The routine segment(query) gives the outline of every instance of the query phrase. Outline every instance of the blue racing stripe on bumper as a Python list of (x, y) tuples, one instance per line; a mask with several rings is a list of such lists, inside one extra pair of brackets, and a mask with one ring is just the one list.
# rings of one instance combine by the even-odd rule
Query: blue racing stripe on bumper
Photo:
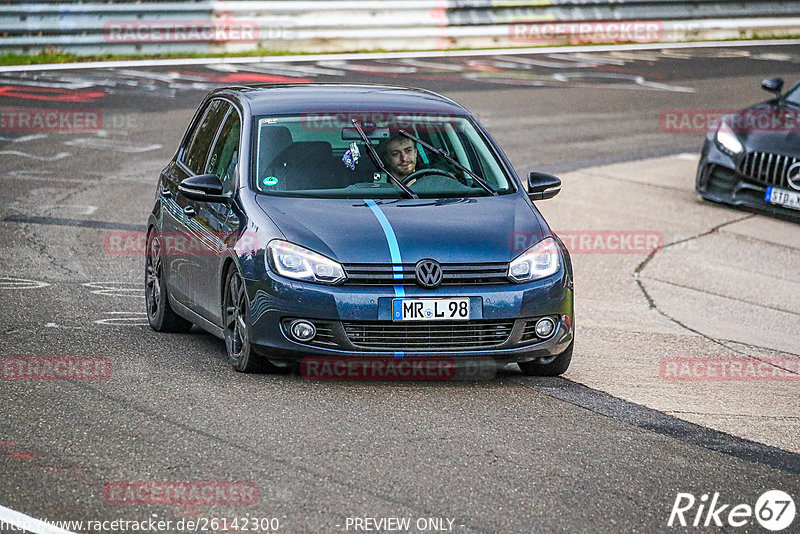
[[(402, 259), (397, 239), (392, 227), (385, 215), (375, 201), (370, 199), (365, 199), (365, 203), (371, 210), (376, 217), (386, 237), (393, 266), (394, 278), (399, 280), (403, 280), (402, 267)], [(402, 285), (394, 285), (395, 298), (401, 298), (405, 296), (405, 292)], [(394, 353), (394, 357), (404, 357), (404, 352), (398, 351)]]

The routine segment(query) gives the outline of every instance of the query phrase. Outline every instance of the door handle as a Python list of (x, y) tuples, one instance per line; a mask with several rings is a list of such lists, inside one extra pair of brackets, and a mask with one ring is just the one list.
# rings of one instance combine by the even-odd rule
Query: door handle
[(167, 188), (163, 189), (162, 189), (160, 195), (164, 198), (172, 198), (172, 192)]
[(189, 206), (187, 206), (183, 209), (183, 213), (187, 216), (189, 217), (193, 217), (197, 214), (193, 207)]

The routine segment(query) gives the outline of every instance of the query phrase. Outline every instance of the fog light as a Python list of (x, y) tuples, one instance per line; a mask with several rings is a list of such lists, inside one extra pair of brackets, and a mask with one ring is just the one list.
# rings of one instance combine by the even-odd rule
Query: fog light
[(316, 328), (312, 323), (306, 320), (295, 320), (290, 325), (289, 332), (297, 340), (303, 342), (311, 341), (316, 334)]
[(548, 338), (552, 335), (555, 330), (555, 323), (550, 317), (546, 317), (537, 321), (535, 327), (535, 331), (537, 335), (540, 339), (544, 339)]

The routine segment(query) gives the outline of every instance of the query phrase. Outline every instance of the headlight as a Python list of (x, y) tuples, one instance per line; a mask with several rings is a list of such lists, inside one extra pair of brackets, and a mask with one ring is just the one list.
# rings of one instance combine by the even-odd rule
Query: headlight
[(269, 268), (274, 272), (285, 277), (297, 280), (329, 284), (334, 284), (344, 279), (345, 275), (342, 266), (338, 263), (322, 255), (295, 244), (278, 240), (273, 240), (268, 244), (266, 256)]
[(546, 238), (533, 246), (512, 261), (510, 262), (507, 275), (513, 282), (526, 282), (550, 276), (558, 272), (561, 265), (561, 257), (557, 243), (553, 238)]
[(743, 150), (743, 146), (735, 134), (725, 122), (722, 121), (716, 135), (716, 140), (723, 149), (733, 155), (741, 153)]

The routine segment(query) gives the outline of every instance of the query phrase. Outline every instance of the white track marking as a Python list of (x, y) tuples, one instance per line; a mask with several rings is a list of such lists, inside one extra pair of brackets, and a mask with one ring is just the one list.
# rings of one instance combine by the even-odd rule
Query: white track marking
[(44, 134), (32, 134), (34, 135), (29, 135), (18, 137), (6, 137), (0, 136), (0, 141), (3, 141), (17, 143), (30, 141), (40, 139), (46, 138), (48, 136)]
[(587, 61), (594, 64), (609, 64), (622, 66), (626, 65), (624, 61), (607, 57), (598, 57), (596, 54), (588, 55), (584, 53), (577, 53), (573, 54), (552, 54), (547, 57), (553, 59), (581, 63)]
[[(594, 87), (612, 89), (658, 90), (688, 93), (695, 93), (695, 88), (658, 83), (646, 80), (643, 76), (609, 73), (575, 71), (566, 73), (558, 73), (547, 75), (533, 75), (528, 78), (518, 77), (505, 77), (497, 75), (488, 80), (482, 72), (472, 72), (462, 75), (466, 79), (480, 81), (490, 81), (491, 83), (521, 86), (546, 87)], [(595, 80), (607, 80), (600, 82)]]
[[(85, 80), (80, 80), (76, 81), (73, 79), (65, 78), (55, 81), (35, 79), (29, 79), (6, 76), (0, 78), (0, 83), (4, 84), (8, 84), (16, 86), (23, 86), (39, 88), (46, 87), (46, 88), (69, 89), (77, 90), (84, 89), (88, 89), (96, 85)], [(5, 72), (6, 68), (0, 67), (0, 72)]]
[(0, 277), (0, 289), (20, 290), (27, 289), (36, 289), (49, 286), (50, 284), (46, 282), (27, 279), (4, 277)]
[[(515, 68), (520, 68), (520, 65), (562, 69), (589, 68), (595, 67), (599, 65), (599, 63), (590, 61), (578, 62), (569, 62), (562, 60), (555, 61), (546, 59), (535, 59), (515, 57), (503, 57), (502, 62), (506, 64), (513, 64)], [(500, 62), (494, 61), (495, 65)], [(619, 61), (620, 65), (625, 62)]]
[(103, 150), (109, 150), (126, 153), (141, 153), (162, 148), (161, 144), (142, 145), (138, 145), (116, 139), (100, 137), (94, 138), (81, 138), (65, 141), (64, 145), (82, 148), (89, 148)]
[(51, 322), (44, 324), (44, 327), (49, 328), (70, 329), (83, 329), (83, 327), (75, 326), (70, 326), (60, 325), (56, 323)]
[(105, 312), (107, 315), (112, 316), (93, 321), (95, 324), (115, 326), (148, 326), (149, 324), (146, 312)]
[(446, 71), (461, 72), (465, 70), (464, 66), (460, 64), (442, 63), (409, 58), (405, 58), (398, 61), (402, 64), (426, 69), (433, 69)]
[(106, 296), (130, 296), (139, 298), (143, 296), (144, 292), (143, 284), (123, 282), (91, 282), (83, 284), (83, 286), (89, 288), (91, 293)]
[(13, 525), (26, 531), (36, 534), (75, 534), (71, 532), (35, 518), (26, 515), (6, 507), (0, 506), (0, 522)]
[(145, 60), (135, 60), (34, 65), (24, 65), (0, 67), (0, 73), (11, 72), (95, 69), (100, 68), (123, 68), (226, 64), (281, 63), (390, 59), (421, 58), (425, 59), (455, 57), (517, 55), (624, 51), (738, 47), (756, 47), (780, 45), (799, 45), (800, 40), (795, 39), (771, 40), (719, 41), (676, 43), (649, 43), (618, 45), (578, 46), (523, 48), (476, 50), (392, 52), (378, 53), (314, 54), (291, 56), (229, 57)]
[(70, 157), (71, 153), (66, 152), (62, 152), (53, 156), (38, 156), (26, 153), (27, 152), (13, 151), (7, 150), (5, 151), (0, 151), (0, 155), (11, 155), (23, 157), (40, 161), (56, 161), (65, 158)]
[(250, 64), (243, 67), (233, 64), (220, 64), (208, 65), (208, 69), (220, 72), (236, 73), (242, 71), (249, 73), (263, 73), (275, 75), (282, 75), (295, 77), (299, 75), (306, 76), (326, 75), (331, 76), (345, 76), (347, 72), (313, 65), (293, 65), (273, 63), (263, 66), (256, 64)]

